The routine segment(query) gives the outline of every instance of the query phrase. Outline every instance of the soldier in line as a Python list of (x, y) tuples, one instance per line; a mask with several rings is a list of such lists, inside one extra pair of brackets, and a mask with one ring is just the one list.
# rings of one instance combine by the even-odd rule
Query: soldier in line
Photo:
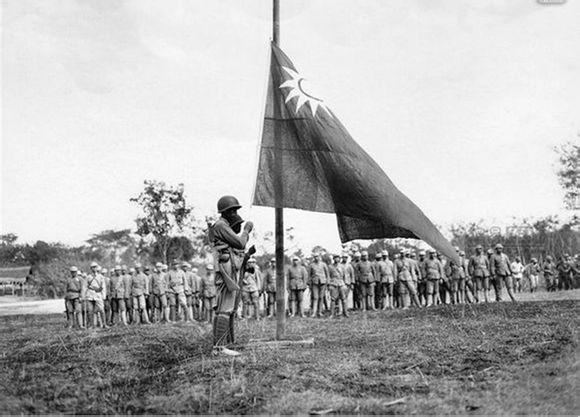
[(192, 321), (192, 318), (187, 307), (187, 302), (185, 294), (186, 280), (183, 270), (179, 269), (179, 262), (174, 259), (170, 271), (166, 274), (167, 284), (167, 289), (166, 291), (170, 313), (170, 321), (175, 323), (178, 319), (178, 306), (183, 313), (183, 317), (186, 322)]
[(529, 283), (530, 291), (532, 293), (536, 291), (538, 286), (539, 277), (541, 272), (541, 269), (536, 258), (532, 258), (530, 263), (524, 268), (523, 272), (523, 276), (528, 279)]
[(132, 313), (133, 309), (132, 300), (131, 290), (132, 286), (132, 279), (131, 270), (126, 267), (125, 265), (121, 265), (121, 272), (125, 289), (125, 297), (126, 317), (127, 323), (130, 324), (132, 323)]
[(483, 252), (483, 248), (481, 245), (477, 245), (475, 249), (476, 251), (475, 255), (470, 258), (468, 266), (468, 274), (473, 277), (475, 281), (475, 290), (474, 297), (477, 299), (482, 300), (480, 293), (482, 290), (486, 304), (489, 300), (489, 284), (490, 266), (489, 259)]
[(522, 282), (524, 266), (521, 261), (521, 259), (519, 256), (515, 256), (515, 261), (511, 263), (510, 268), (513, 274), (514, 292), (522, 292)]
[(405, 309), (409, 307), (407, 298), (407, 294), (411, 301), (417, 308), (421, 308), (412, 274), (413, 265), (410, 258), (405, 257), (406, 251), (402, 248), (399, 258), (394, 261), (394, 273), (398, 281), (401, 288), (406, 290), (406, 293), (402, 298), (402, 308)]
[(431, 248), (428, 252), (428, 257), (425, 261), (424, 266), (426, 277), (427, 307), (434, 305), (436, 305), (439, 294), (439, 285), (442, 275), (444, 274), (443, 267), (436, 255), (436, 251)]
[[(94, 327), (99, 321), (99, 315), (101, 322), (100, 326), (104, 327), (106, 325), (104, 321), (105, 319), (104, 304), (102, 295), (104, 288), (104, 280), (99, 271), (99, 267), (96, 262), (92, 262), (90, 266), (90, 272), (87, 278), (86, 290), (84, 299), (86, 300), (86, 312), (85, 325), (90, 328)], [(95, 312), (97, 313), (95, 318)]]
[(389, 285), (389, 281), (393, 279), (393, 271), (392, 262), (388, 258), (384, 256), (384, 251), (376, 254), (377, 259), (376, 263), (377, 289), (380, 299), (379, 307), (383, 310), (390, 308)]
[[(249, 234), (253, 228), (253, 222), (246, 222), (242, 231), (242, 218), (236, 213), (241, 206), (236, 198), (231, 196), (225, 196), (218, 200), (217, 208), (221, 216), (210, 229), (209, 238), (214, 250), (214, 261), (217, 266), (215, 281), (217, 290), (216, 315), (214, 322), (214, 354), (224, 354), (236, 357), (240, 353), (227, 348), (225, 346), (234, 342), (234, 310), (236, 306), (236, 299), (239, 289), (238, 280), (239, 270), (242, 266), (245, 248), (249, 238)], [(248, 253), (251, 255), (255, 252), (255, 248), (251, 247)]]
[(272, 258), (269, 263), (269, 265), (264, 274), (262, 292), (266, 294), (265, 300), (266, 314), (269, 319), (275, 315), (276, 293), (276, 267), (275, 258)]
[(308, 273), (305, 267), (301, 265), (299, 257), (295, 256), (292, 259), (292, 263), (286, 272), (286, 279), (289, 291), (290, 317), (294, 317), (297, 313), (300, 317), (304, 317), (304, 311), (303, 300), (304, 292), (307, 287), (308, 277)]
[(163, 272), (163, 263), (157, 262), (153, 273), (150, 277), (150, 285), (149, 283), (152, 310), (151, 317), (151, 321), (157, 323), (162, 320), (166, 322), (170, 321), (166, 291), (167, 287), (167, 281), (165, 272)]
[(546, 285), (547, 291), (551, 292), (556, 290), (558, 286), (558, 278), (556, 266), (553, 260), (552, 256), (548, 255), (542, 267), (544, 277)]
[(143, 266), (143, 273), (146, 278), (146, 286), (144, 294), (145, 300), (146, 312), (150, 323), (154, 322), (153, 321), (153, 299), (151, 296), (151, 268), (148, 266)]
[(362, 304), (361, 287), (362, 286), (358, 272), (358, 264), (361, 259), (361, 253), (357, 251), (353, 255), (351, 265), (353, 267), (354, 275), (355, 282), (353, 288), (353, 308), (356, 310), (362, 310), (363, 308)]
[(214, 310), (216, 306), (216, 296), (217, 292), (215, 282), (214, 264), (206, 264), (206, 274), (202, 277), (201, 282), (200, 293), (203, 300), (203, 311), (201, 314), (201, 320), (203, 321), (207, 320), (208, 323), (213, 323), (214, 317)]
[(466, 257), (466, 253), (462, 250), (460, 253), (460, 264), (463, 269), (465, 277), (465, 284), (463, 290), (463, 297), (465, 302), (474, 303), (472, 302), (478, 303), (479, 299), (472, 278), (470, 274), (469, 261)]
[(331, 263), (328, 267), (329, 273), (329, 286), (331, 302), (330, 314), (330, 318), (334, 318), (338, 311), (338, 315), (342, 311), (343, 317), (348, 317), (346, 305), (346, 287), (343, 270), (339, 267), (340, 263), (340, 255), (333, 255)]
[(66, 281), (65, 306), (67, 318), (67, 324), (68, 328), (78, 327), (79, 328), (84, 328), (82, 321), (82, 308), (81, 299), (82, 283), (78, 273), (78, 269), (75, 265), (70, 268), (70, 275)]
[(136, 264), (134, 268), (134, 274), (131, 281), (131, 289), (132, 305), (133, 309), (132, 314), (132, 322), (136, 324), (139, 322), (148, 324), (150, 323), (147, 312), (146, 303), (146, 298), (148, 290), (148, 278), (142, 271), (142, 264)]
[(361, 259), (356, 266), (356, 272), (359, 277), (360, 285), (361, 307), (363, 311), (372, 310), (376, 310), (374, 303), (375, 301), (375, 287), (376, 283), (375, 276), (375, 270), (374, 265), (370, 262), (368, 252), (364, 250), (361, 254)]
[(513, 278), (509, 260), (506, 254), (502, 252), (503, 250), (503, 245), (499, 244), (495, 244), (495, 252), (491, 257), (490, 261), (491, 275), (497, 302), (501, 301), (502, 284), (505, 284), (509, 296), (514, 303), (516, 301), (513, 292)]
[(417, 290), (419, 299), (422, 306), (427, 306), (427, 277), (425, 261), (426, 261), (426, 253), (423, 249), (419, 253), (419, 258), (417, 262), (419, 269), (421, 278), (418, 282)]
[(186, 305), (185, 312), (187, 317), (192, 321), (194, 316), (194, 297), (197, 290), (197, 283), (193, 272), (191, 266), (188, 262), (182, 262), (181, 267), (183, 271), (185, 276), (184, 283), (184, 293), (186, 300)]
[(111, 299), (111, 309), (112, 313), (111, 318), (111, 325), (120, 322), (127, 326), (125, 295), (125, 284), (120, 266), (116, 265), (112, 276), (109, 282), (109, 292)]
[(348, 256), (345, 252), (341, 256), (341, 262), (339, 266), (343, 272), (346, 289), (346, 296), (347, 302), (346, 300), (347, 309), (349, 306), (349, 299), (352, 304), (353, 309), (354, 307), (353, 291), (355, 283), (355, 272), (352, 263), (348, 263)]
[(568, 254), (565, 254), (560, 257), (560, 261), (557, 263), (556, 268), (558, 272), (558, 283), (559, 281), (558, 289), (569, 290), (574, 288), (573, 281), (574, 283), (574, 273), (577, 272), (571, 258)]
[(318, 253), (313, 255), (313, 261), (309, 267), (309, 281), (312, 303), (311, 317), (321, 317), (324, 311), (329, 309), (327, 304), (326, 306), (326, 292), (329, 275), (328, 267), (321, 259), (320, 255)]
[(417, 295), (419, 299), (419, 293), (418, 289), (419, 287), (419, 283), (422, 279), (421, 272), (418, 262), (416, 258), (416, 254), (415, 252), (411, 250), (407, 250), (406, 253), (406, 257), (410, 260), (411, 264), (411, 272), (414, 285), (417, 290)]
[(100, 272), (103, 277), (104, 288), (103, 289), (103, 296), (102, 294), (103, 299), (105, 316), (104, 322), (106, 326), (110, 326), (112, 324), (111, 305), (111, 298), (109, 292), (110, 284), (110, 280), (109, 271), (105, 268), (101, 268)]
[(443, 273), (440, 280), (439, 285), (439, 291), (437, 301), (438, 304), (447, 304), (448, 295), (450, 292), (450, 283), (446, 276), (445, 272), (447, 265), (447, 261), (440, 252), (437, 252), (437, 258), (441, 264), (443, 268)]
[(250, 318), (252, 309), (256, 320), (260, 320), (259, 299), (259, 289), (262, 287), (261, 282), (260, 275), (256, 267), (256, 259), (252, 257), (248, 260), (241, 287), (241, 292), (243, 304), (242, 314), (242, 318)]
[(446, 274), (450, 289), (450, 300), (451, 304), (457, 304), (460, 302), (460, 297), (458, 293), (460, 281), (465, 279), (463, 269), (455, 260), (451, 259), (447, 263), (445, 270), (445, 274)]

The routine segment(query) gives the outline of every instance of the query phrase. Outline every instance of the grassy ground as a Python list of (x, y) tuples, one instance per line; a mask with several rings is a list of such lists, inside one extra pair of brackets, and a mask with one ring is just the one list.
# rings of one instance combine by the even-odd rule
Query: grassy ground
[(214, 358), (209, 354), (211, 342), (209, 326), (176, 325), (172, 326), (157, 325), (116, 328), (105, 331), (66, 331), (61, 315), (0, 317), (0, 413), (303, 413), (331, 409), (336, 413), (359, 414), (498, 414), (503, 413), (578, 414), (578, 347), (579, 301), (563, 300), (464, 306), (446, 306), (429, 309), (351, 315), (351, 319), (293, 319), (288, 321), (288, 335), (293, 338), (315, 337), (315, 346), (284, 349), (244, 346), (249, 339), (270, 337), (274, 333), (275, 322), (241, 322), (238, 327), (239, 348), (245, 353), (241, 358)]

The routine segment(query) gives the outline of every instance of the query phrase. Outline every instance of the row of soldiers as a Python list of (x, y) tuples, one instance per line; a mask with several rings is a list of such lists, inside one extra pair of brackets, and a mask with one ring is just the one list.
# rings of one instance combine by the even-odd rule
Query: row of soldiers
[(189, 263), (174, 261), (169, 269), (166, 264), (158, 263), (153, 268), (136, 264), (133, 268), (117, 265), (111, 272), (94, 262), (90, 266), (90, 273), (83, 274), (76, 266), (72, 266), (66, 282), (65, 304), (68, 327), (107, 327), (117, 323), (127, 324), (138, 323), (188, 321), (198, 320), (212, 322), (216, 296), (215, 274), (213, 264), (206, 265), (204, 274), (199, 276), (197, 268), (192, 268)]

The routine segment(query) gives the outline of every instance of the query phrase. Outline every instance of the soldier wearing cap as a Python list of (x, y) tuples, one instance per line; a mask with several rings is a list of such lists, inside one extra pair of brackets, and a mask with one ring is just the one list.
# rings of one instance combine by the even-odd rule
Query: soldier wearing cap
[(340, 255), (333, 255), (332, 260), (328, 267), (329, 275), (329, 291), (331, 300), (330, 317), (334, 317), (338, 308), (339, 315), (341, 312), (344, 317), (348, 317), (346, 305), (346, 287), (343, 270), (339, 267), (340, 263)]
[(355, 281), (353, 288), (353, 299), (354, 309), (361, 311), (362, 307), (361, 284), (357, 266), (361, 259), (361, 252), (357, 251), (353, 253), (351, 264), (353, 268), (354, 273)]
[(155, 270), (153, 274), (151, 274), (149, 286), (150, 290), (150, 296), (152, 300), (151, 304), (152, 308), (151, 320), (156, 323), (160, 321), (162, 316), (165, 323), (170, 321), (166, 292), (167, 288), (167, 281), (166, 274), (163, 270), (163, 263), (157, 262), (155, 266)]
[(546, 285), (547, 292), (556, 291), (558, 284), (558, 277), (557, 273), (556, 266), (551, 255), (547, 255), (546, 260), (543, 264), (542, 269)]
[(148, 324), (150, 323), (146, 307), (146, 294), (148, 287), (148, 277), (143, 273), (141, 264), (136, 264), (134, 268), (134, 274), (132, 277), (131, 283), (132, 311), (132, 322), (136, 324), (139, 322)]
[(263, 286), (261, 290), (262, 293), (266, 294), (266, 313), (268, 318), (272, 318), (275, 314), (276, 294), (276, 271), (275, 258), (271, 258), (268, 266), (264, 274), (263, 281)]
[(109, 282), (109, 292), (111, 299), (111, 308), (112, 312), (111, 323), (114, 323), (120, 319), (123, 324), (127, 326), (125, 295), (126, 289), (121, 267), (118, 265), (114, 267), (114, 271)]
[[(99, 271), (99, 267), (96, 262), (92, 262), (90, 266), (90, 271), (91, 271), (87, 277), (86, 291), (85, 296), (87, 313), (86, 322), (87, 327), (95, 327), (96, 323), (100, 321), (100, 327), (106, 327), (105, 319), (104, 304), (102, 293), (104, 292), (104, 280)], [(95, 311), (97, 315), (95, 318)]]
[(375, 269), (373, 263), (368, 259), (369, 255), (367, 251), (363, 251), (361, 254), (361, 259), (356, 265), (356, 274), (359, 278), (360, 286), (361, 307), (363, 311), (368, 310), (376, 310), (374, 302), (375, 302), (375, 285), (376, 287)]
[(522, 282), (524, 266), (519, 256), (516, 256), (514, 261), (511, 263), (510, 267), (512, 271), (513, 275), (514, 285), (514, 292), (521, 292), (522, 288)]
[(392, 266), (389, 266), (389, 259), (385, 260), (382, 252), (377, 252), (375, 256), (375, 275), (377, 279), (376, 288), (376, 293), (378, 293), (379, 301), (379, 307), (384, 310), (389, 309), (388, 292), (388, 284), (389, 278), (392, 278), (393, 276)]
[(427, 300), (427, 308), (435, 304), (436, 305), (439, 298), (439, 283), (444, 272), (442, 264), (436, 256), (436, 251), (430, 248), (428, 252), (428, 257), (425, 261), (424, 268), (425, 268)]
[(530, 264), (526, 265), (523, 271), (523, 276), (528, 279), (529, 282), (530, 292), (534, 293), (537, 289), (538, 285), (539, 276), (541, 272), (541, 268), (536, 258), (531, 258)]
[(216, 304), (216, 294), (217, 294), (215, 282), (214, 264), (207, 264), (205, 268), (206, 268), (206, 274), (202, 276), (201, 283), (200, 292), (203, 299), (203, 312), (201, 318), (202, 321), (207, 320), (209, 324), (213, 323), (214, 317), (214, 311)]
[(308, 273), (305, 267), (300, 264), (300, 258), (297, 256), (293, 256), (291, 265), (286, 272), (286, 280), (289, 292), (290, 310), (290, 317), (294, 317), (297, 313), (300, 317), (304, 317), (304, 311), (303, 300), (304, 292), (307, 287), (308, 277)]
[[(461, 264), (453, 259), (450, 259), (446, 266), (445, 270), (445, 274), (447, 278), (449, 284), (450, 300), (452, 304), (456, 304), (464, 301), (463, 300), (462, 297), (458, 294), (460, 285), (463, 280), (463, 289), (464, 285), (465, 276), (463, 268)], [(460, 250), (456, 247), (456, 251), (459, 256)]]
[(505, 283), (508, 294), (513, 303), (516, 301), (513, 293), (513, 275), (508, 256), (502, 252), (504, 246), (498, 243), (495, 247), (495, 253), (491, 256), (490, 263), (490, 271), (496, 297), (496, 301), (501, 301), (502, 283)]
[(201, 320), (201, 313), (203, 306), (202, 307), (203, 302), (203, 298), (201, 294), (201, 283), (202, 279), (199, 273), (198, 268), (192, 268), (193, 279), (192, 286), (192, 306), (194, 318), (197, 320)]
[[(216, 317), (214, 321), (214, 354), (223, 354), (235, 356), (240, 354), (224, 346), (234, 342), (234, 309), (237, 303), (236, 299), (239, 288), (238, 281), (244, 258), (244, 250), (249, 238), (249, 234), (253, 228), (253, 222), (246, 222), (242, 230), (243, 221), (237, 212), (241, 207), (237, 199), (231, 196), (225, 196), (219, 199), (217, 206), (221, 216), (210, 229), (209, 238), (214, 250), (214, 259), (216, 270), (215, 278), (217, 291)], [(255, 248), (251, 247), (248, 253), (251, 255), (255, 252)]]
[(111, 298), (109, 293), (110, 281), (109, 271), (105, 268), (101, 268), (100, 272), (103, 278), (104, 285), (103, 286), (103, 291), (102, 295), (104, 304), (105, 319), (104, 320), (105, 325), (108, 326), (112, 325), (111, 304)]
[(354, 307), (353, 296), (353, 290), (355, 283), (355, 273), (352, 263), (348, 263), (348, 256), (345, 252), (341, 256), (341, 262), (339, 266), (343, 274), (346, 287), (346, 302), (347, 308)]
[(78, 269), (75, 265), (70, 268), (70, 274), (66, 281), (65, 306), (67, 317), (67, 324), (69, 328), (77, 327), (82, 328), (84, 327), (82, 321), (82, 310), (81, 297), (82, 283), (78, 273)]
[(193, 322), (194, 312), (194, 297), (197, 292), (197, 288), (196, 287), (197, 283), (193, 272), (189, 263), (184, 261), (181, 265), (183, 271), (185, 276), (184, 287), (184, 292), (186, 300), (186, 314)]
[(417, 290), (419, 299), (421, 303), (421, 305), (426, 306), (427, 302), (427, 283), (425, 262), (426, 260), (426, 250), (419, 250), (419, 259), (417, 260), (417, 264), (419, 269), (421, 278), (418, 282)]
[(402, 249), (400, 252), (400, 258), (396, 259), (394, 263), (394, 273), (402, 293), (402, 308), (409, 308), (407, 297), (407, 293), (414, 305), (419, 308), (421, 307), (418, 297), (412, 274), (413, 266), (410, 259), (406, 257), (406, 250)]
[(192, 317), (190, 316), (185, 295), (186, 279), (184, 272), (179, 267), (179, 261), (175, 259), (172, 263), (171, 268), (167, 274), (167, 289), (166, 291), (170, 313), (170, 322), (176, 322), (179, 315), (177, 309), (179, 308), (183, 315), (185, 322), (192, 321)]
[(459, 252), (460, 262), (460, 266), (462, 267), (465, 278), (463, 282), (460, 281), (459, 290), (459, 294), (461, 298), (462, 303), (468, 302), (470, 303), (474, 302), (478, 302), (478, 296), (472, 281), (469, 270), (469, 261), (466, 257), (466, 252), (462, 250)]
[(253, 308), (254, 317), (256, 320), (260, 320), (259, 311), (259, 289), (262, 287), (261, 282), (260, 275), (256, 267), (256, 260), (254, 257), (250, 257), (248, 261), (242, 282), (241, 291), (243, 306), (242, 317), (247, 318), (252, 317), (250, 312)]
[(123, 281), (125, 288), (125, 296), (126, 318), (128, 323), (132, 323), (132, 314), (133, 308), (131, 291), (132, 285), (132, 278), (133, 280), (132, 271), (125, 265), (121, 265), (121, 272)]
[(477, 245), (475, 249), (476, 251), (475, 255), (470, 258), (468, 265), (468, 274), (475, 280), (475, 289), (474, 296), (476, 299), (480, 299), (480, 291), (483, 291), (485, 302), (487, 303), (489, 299), (489, 287), (490, 265), (489, 258), (483, 252), (483, 248), (481, 245)]
[(320, 254), (316, 253), (313, 257), (313, 261), (309, 267), (309, 282), (311, 294), (312, 306), (311, 317), (320, 317), (324, 311), (323, 308), (328, 309), (326, 297), (326, 293), (329, 276), (328, 266), (321, 260)]

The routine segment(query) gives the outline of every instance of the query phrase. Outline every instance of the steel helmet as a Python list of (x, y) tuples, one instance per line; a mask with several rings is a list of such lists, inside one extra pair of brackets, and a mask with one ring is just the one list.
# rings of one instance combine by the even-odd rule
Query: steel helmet
[(230, 196), (222, 196), (218, 201), (217, 205), (218, 213), (222, 213), (230, 209), (237, 209), (241, 208), (241, 206), (239, 202), (236, 197)]
[(78, 272), (78, 268), (76, 266), (72, 266), (70, 269), (70, 272)]

